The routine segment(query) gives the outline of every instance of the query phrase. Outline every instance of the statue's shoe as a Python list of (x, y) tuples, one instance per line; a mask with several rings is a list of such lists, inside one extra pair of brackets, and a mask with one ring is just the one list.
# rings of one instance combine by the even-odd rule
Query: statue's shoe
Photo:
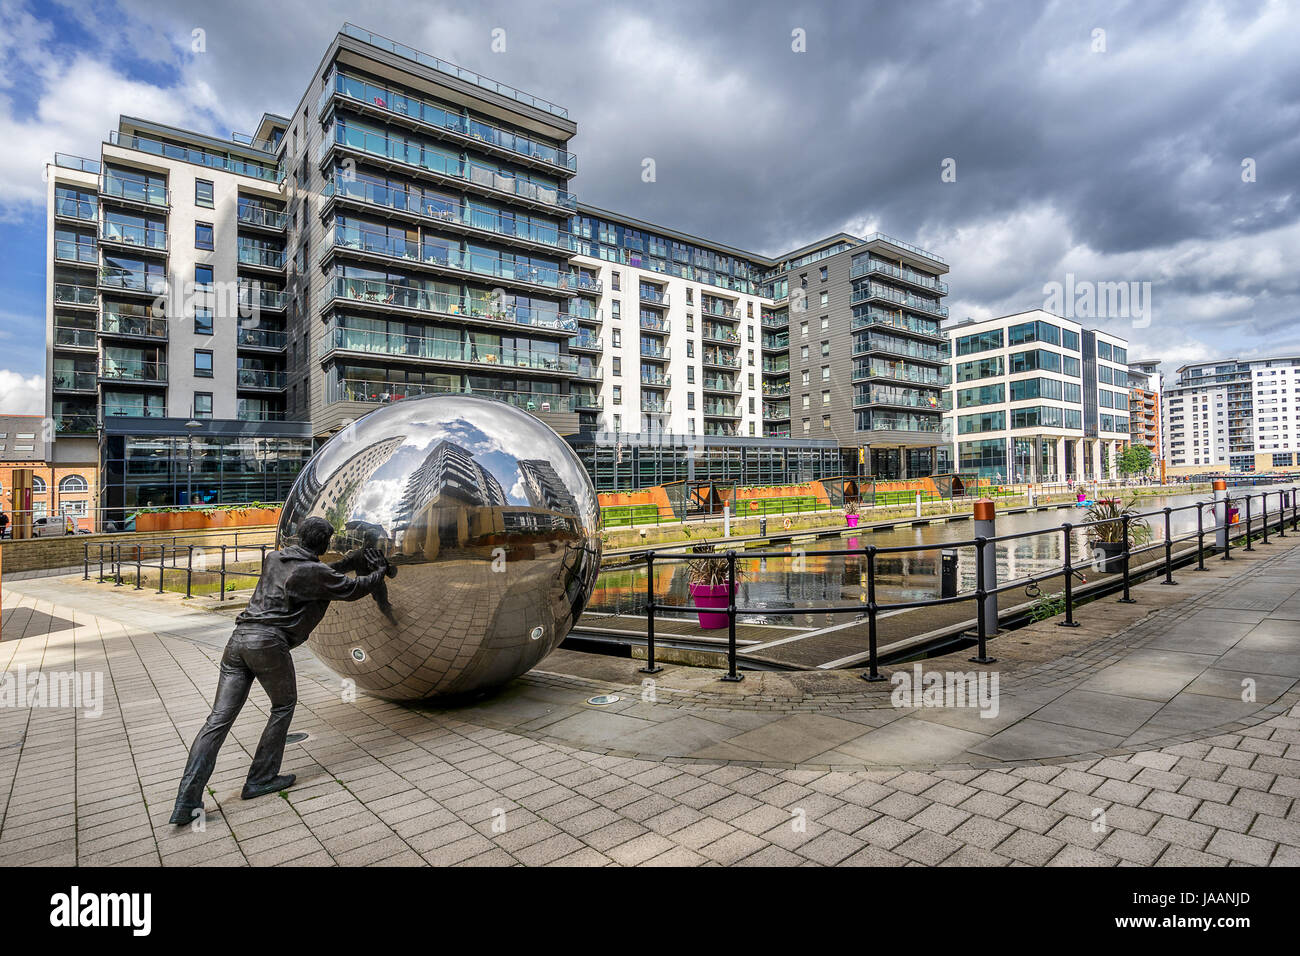
[(203, 809), (201, 805), (193, 806), (183, 806), (177, 805), (174, 809), (169, 821), (170, 824), (177, 826), (183, 826), (191, 824), (194, 819), (194, 811)]
[(282, 774), (263, 784), (245, 784), (240, 797), (245, 800), (253, 799), (260, 796), (285, 790), (292, 786), (297, 778), (294, 774)]

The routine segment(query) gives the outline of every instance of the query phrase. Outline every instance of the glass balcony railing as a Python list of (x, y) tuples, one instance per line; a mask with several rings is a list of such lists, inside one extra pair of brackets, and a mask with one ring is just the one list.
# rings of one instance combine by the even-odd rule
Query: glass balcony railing
[(237, 332), (236, 342), (238, 347), (255, 348), (284, 349), (287, 344), (286, 332), (274, 329), (240, 328)]
[(543, 307), (507, 304), (493, 306), (491, 300), (429, 292), (422, 288), (378, 280), (358, 279), (336, 276), (328, 292), (333, 299), (415, 310), (449, 316), (467, 316), (486, 320), (574, 333), (578, 331), (577, 321), (572, 315)]
[(707, 325), (702, 326), (702, 336), (704, 340), (727, 343), (737, 345), (741, 343), (741, 337), (736, 331), (724, 327)]
[(286, 373), (278, 370), (272, 370), (245, 368), (237, 368), (236, 373), (236, 388), (277, 389), (285, 389)]
[(568, 116), (567, 110), (554, 104), (450, 63), (346, 22), (340, 32), (409, 60), (536, 109), (564, 118)]
[(237, 222), (245, 224), (279, 230), (285, 229), (289, 218), (285, 213), (268, 208), (248, 203), (241, 203), (237, 209)]
[(97, 304), (98, 291), (93, 287), (83, 286), (64, 283), (54, 283), (54, 300), (57, 305), (93, 306)]
[(854, 397), (854, 407), (864, 407), (872, 405), (885, 405), (899, 407), (911, 407), (942, 411), (952, 410), (951, 394), (922, 393), (904, 389), (870, 387), (858, 389)]
[(706, 366), (714, 366), (728, 368), (740, 368), (740, 361), (738, 356), (714, 350), (705, 350), (703, 357), (703, 364)]
[(640, 317), (639, 324), (641, 329), (653, 332), (659, 334), (669, 334), (671, 329), (671, 322), (660, 317), (652, 317), (644, 315)]
[(57, 413), (54, 417), (56, 434), (93, 434), (97, 429), (97, 417), (93, 414), (81, 414)]
[(863, 238), (864, 243), (879, 241), (886, 242), (905, 250), (938, 263), (946, 264), (944, 259), (917, 246), (893, 238), (882, 233), (877, 232)]
[(55, 165), (62, 167), (99, 175), (101, 164), (97, 161), (73, 155), (55, 152)]
[(706, 390), (719, 391), (739, 394), (740, 389), (736, 382), (724, 377), (706, 377), (703, 380), (702, 386)]
[(414, 194), (402, 189), (377, 185), (366, 181), (337, 179), (327, 182), (321, 197), (339, 196), (380, 208), (404, 211), (440, 223), (454, 225), (533, 242), (562, 250), (568, 250), (569, 233), (552, 224), (524, 221), (511, 214), (478, 209), (429, 196)]
[(506, 390), (482, 389), (459, 385), (436, 385), (348, 378), (331, 380), (330, 400), (385, 404), (426, 395), (471, 394), (509, 403), (530, 412), (574, 411), (577, 406), (574, 395)]
[(595, 410), (604, 409), (603, 396), (593, 392), (582, 392), (574, 392), (571, 397), (571, 403), (574, 409), (591, 410)]
[(576, 371), (579, 379), (596, 381), (603, 380), (603, 368), (589, 364), (578, 364)]
[(705, 423), (703, 431), (704, 435), (712, 437), (728, 437), (733, 438), (739, 436), (739, 431), (737, 427), (733, 425), (726, 425), (714, 423)]
[(92, 237), (73, 239), (55, 239), (55, 260), (93, 265), (98, 263), (98, 246), (96, 240)]
[(125, 134), (113, 129), (110, 133), (110, 144), (207, 167), (256, 178), (272, 183), (278, 183), (281, 177), (278, 165), (273, 162), (260, 162), (210, 148), (188, 147), (143, 136)]
[(784, 359), (764, 359), (762, 367), (762, 371), (767, 374), (779, 374), (788, 373), (790, 368), (788, 358)]
[(90, 221), (96, 220), (98, 216), (98, 204), (91, 201), (55, 196), (55, 215), (59, 217)]
[(789, 381), (783, 381), (785, 382), (775, 383), (764, 382), (762, 388), (762, 394), (766, 396), (782, 396), (790, 394), (791, 388)]
[(366, 131), (337, 122), (328, 129), (319, 155), (322, 159), (330, 147), (335, 144), (426, 170), (436, 174), (469, 183), (489, 190), (572, 212), (577, 206), (576, 196), (553, 185), (522, 178), (494, 167), (448, 155), (445, 150)]
[(98, 377), (107, 380), (165, 384), (167, 380), (167, 366), (165, 362), (149, 360), (114, 359), (105, 354)]
[(909, 366), (904, 363), (876, 362), (857, 362), (854, 367), (853, 381), (871, 378), (883, 378), (929, 386), (942, 387), (949, 384), (949, 376), (946, 369), (942, 370)]
[(671, 413), (671, 402), (650, 400), (643, 396), (641, 400), (640, 407), (641, 411), (647, 413), (652, 414), (663, 415)]
[(763, 349), (772, 350), (784, 350), (789, 348), (789, 338), (787, 334), (783, 334), (776, 336), (763, 335), (761, 344)]
[(562, 149), (464, 115), (409, 94), (388, 89), (346, 74), (336, 72), (318, 100), (317, 115), (321, 114), (328, 99), (335, 94), (392, 113), (405, 116), (440, 131), (449, 131), (463, 137), (576, 173), (576, 156)]
[(129, 224), (112, 221), (105, 221), (100, 223), (100, 237), (102, 241), (159, 251), (165, 251), (168, 247), (167, 231), (163, 225), (152, 226)]
[(577, 349), (597, 351), (603, 351), (603, 340), (598, 336), (589, 332), (588, 330), (581, 329), (578, 335), (569, 340), (569, 345), (570, 349)]
[(761, 325), (766, 328), (776, 329), (787, 328), (789, 324), (789, 318), (787, 312), (776, 313), (764, 312), (761, 315)]
[(779, 405), (772, 405), (764, 404), (763, 409), (763, 419), (768, 420), (780, 421), (790, 419), (790, 408), (789, 404)]
[(51, 380), (53, 389), (63, 391), (95, 391), (97, 387), (97, 373), (93, 370), (61, 370), (56, 368), (53, 372)]
[(641, 301), (652, 304), (666, 307), (670, 305), (670, 295), (666, 292), (660, 289), (650, 286), (642, 285), (639, 290), (639, 296)]
[(660, 361), (668, 361), (670, 358), (670, 349), (661, 346), (653, 345), (643, 342), (640, 347), (640, 356)]
[(428, 336), (375, 332), (334, 326), (329, 329), (319, 348), (322, 356), (335, 349), (443, 361), (571, 374), (578, 372), (578, 359), (574, 356), (558, 352), (536, 351), (450, 340)]
[(166, 276), (162, 272), (107, 266), (100, 269), (99, 284), (101, 288), (158, 295), (166, 294), (167, 289)]
[(118, 402), (108, 402), (103, 405), (103, 413), (105, 417), (131, 417), (162, 418), (167, 417), (165, 407), (158, 403)]
[(851, 329), (856, 330), (876, 325), (893, 328), (939, 338), (945, 337), (940, 328), (939, 323), (922, 319), (902, 313), (867, 307), (854, 308), (854, 313), (851, 323)]
[(164, 339), (168, 338), (168, 323), (164, 317), (147, 317), (106, 311), (101, 317), (100, 329), (103, 334), (122, 336), (141, 337)]
[(742, 318), (741, 309), (728, 302), (720, 300), (712, 300), (702, 296), (701, 307), (701, 312), (708, 315), (736, 319)]
[(893, 431), (937, 434), (941, 432), (942, 426), (939, 416), (929, 417), (913, 414), (894, 414), (869, 410), (858, 412), (857, 429), (863, 431)]
[(288, 296), (285, 291), (264, 288), (247, 284), (240, 284), (238, 291), (238, 303), (241, 310), (246, 311), (255, 309), (276, 310), (286, 309)]
[(946, 363), (948, 359), (947, 351), (928, 344), (897, 339), (889, 336), (881, 336), (866, 334), (861, 334), (855, 338), (852, 355), (860, 355), (872, 352), (881, 352), (938, 363)]
[(147, 183), (132, 179), (120, 178), (106, 172), (101, 182), (100, 195), (161, 207), (170, 206), (170, 193), (166, 186), (158, 183)]
[(873, 274), (885, 275), (926, 287), (944, 295), (948, 293), (947, 284), (935, 277), (869, 257), (861, 257), (854, 261), (851, 271), (851, 277)]
[(277, 269), (283, 269), (285, 264), (285, 254), (283, 250), (270, 247), (241, 242), (238, 248), (238, 261), (242, 264)]
[(85, 349), (97, 347), (97, 337), (95, 329), (66, 326), (55, 326), (54, 331), (54, 344), (56, 348), (72, 348)]
[(873, 283), (866, 283), (854, 291), (851, 297), (851, 304), (856, 304), (872, 299), (883, 299), (914, 310), (944, 317), (948, 316), (948, 308), (930, 300), (921, 298), (902, 291)]
[(648, 374), (643, 372), (640, 377), (640, 381), (642, 385), (652, 387), (666, 387), (670, 386), (671, 376), (663, 374)]
[(237, 405), (236, 420), (257, 422), (278, 421), (285, 421), (285, 411), (255, 407), (247, 407), (242, 399)]
[(703, 414), (707, 416), (736, 418), (741, 416), (740, 410), (733, 404), (718, 402), (704, 402), (701, 407)]

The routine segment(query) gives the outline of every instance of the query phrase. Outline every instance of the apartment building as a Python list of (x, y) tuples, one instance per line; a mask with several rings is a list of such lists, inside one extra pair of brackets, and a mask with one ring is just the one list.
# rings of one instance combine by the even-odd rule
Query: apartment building
[[(16, 511), (30, 511), (33, 519), (57, 515), (69, 516), (80, 530), (96, 530), (97, 475), (94, 465), (54, 465), (49, 458), (51, 446), (46, 420), (42, 416), (20, 415), (0, 415), (0, 509), (13, 519)], [(30, 500), (25, 494), (19, 495), (15, 472), (31, 471)]]
[(1161, 421), (1167, 472), (1175, 476), (1212, 472), (1276, 472), (1300, 470), (1300, 357), (1280, 356), (1247, 360), (1227, 359), (1179, 367), (1173, 384), (1164, 386), (1161, 397)]
[(1142, 445), (1149, 450), (1155, 463), (1155, 474), (1163, 478), (1163, 446), (1161, 434), (1161, 374), (1158, 359), (1130, 362), (1128, 371), (1130, 426), (1130, 439), (1132, 443)]
[(1130, 440), (1127, 341), (1039, 309), (980, 321), (967, 321), (947, 329), (953, 340), (953, 407), (951, 415), (958, 470), (1011, 481), (1057, 481), (1118, 477), (1118, 457)]
[(105, 501), (114, 507), (283, 496), (313, 445), (381, 404), (425, 394), (482, 394), (525, 408), (570, 439), (590, 469), (623, 487), (691, 478), (779, 482), (864, 473), (897, 478), (931, 473), (945, 457), (941, 430), (948, 352), (941, 325), (947, 266), (939, 257), (891, 237), (840, 234), (774, 259), (579, 203), (571, 188), (578, 161), (568, 145), (578, 129), (565, 108), (345, 23), (288, 114), (265, 113), (255, 133), (226, 141), (125, 116), (93, 160), (59, 155), (50, 167), (49, 404), (61, 458), (102, 465)]

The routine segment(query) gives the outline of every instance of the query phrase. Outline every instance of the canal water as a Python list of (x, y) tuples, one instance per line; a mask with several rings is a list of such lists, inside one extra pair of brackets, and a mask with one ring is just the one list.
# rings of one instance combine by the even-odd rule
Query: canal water
[[(973, 521), (967, 520), (904, 527), (782, 547), (762, 546), (765, 552), (781, 551), (783, 558), (737, 557), (737, 568), (741, 577), (737, 605), (764, 609), (761, 614), (741, 615), (742, 622), (822, 627), (831, 617), (815, 611), (819, 606), (865, 602), (865, 555), (824, 555), (828, 551), (905, 546), (920, 547), (970, 541), (975, 536)], [(997, 535), (1053, 529), (1048, 533), (996, 544), (998, 582), (1057, 572), (1063, 563), (1063, 523), (1084, 521), (1087, 508), (1070, 508), (1001, 515), (996, 522)], [(940, 595), (940, 548), (877, 556), (877, 601), (882, 604), (934, 598)], [(646, 595), (644, 566), (602, 572), (586, 614), (589, 618), (619, 614), (645, 616)], [(683, 605), (690, 603), (685, 562), (670, 562), (661, 556), (655, 560), (655, 592), (658, 601)], [(1136, 508), (1143, 513), (1207, 502), (1203, 518), (1207, 541), (1213, 544), (1213, 514), (1208, 493), (1138, 498)], [(975, 588), (975, 548), (957, 547), (959, 591)], [(1083, 528), (1072, 531), (1071, 562), (1088, 576), (1092, 554)], [(1170, 513), (1171, 536), (1176, 540), (1197, 531), (1197, 510), (1189, 508)], [(1151, 544), (1165, 539), (1163, 514), (1148, 517)], [(1251, 489), (1253, 496), (1268, 490), (1270, 513), (1276, 514), (1279, 488)], [(1252, 501), (1256, 522), (1259, 515), (1259, 498)], [(725, 538), (712, 542), (722, 551)], [(1246, 489), (1233, 489), (1234, 496)]]

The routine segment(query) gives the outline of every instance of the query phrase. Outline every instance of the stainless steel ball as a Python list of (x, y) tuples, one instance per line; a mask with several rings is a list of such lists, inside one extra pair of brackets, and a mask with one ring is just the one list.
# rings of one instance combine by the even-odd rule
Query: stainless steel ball
[(334, 602), (309, 640), (310, 649), (330, 668), (374, 696), (398, 701), (467, 693), (499, 685), (529, 671), (564, 639), (591, 597), (600, 564), (599, 509), (596, 492), (582, 464), (565, 441), (539, 419), (511, 405), (485, 398), (457, 395), (407, 399), (367, 414), (327, 441), (304, 468), (287, 500), (278, 530), (280, 546), (296, 543), (296, 530), (307, 517), (323, 516), (336, 530), (328, 563), (357, 548), (378, 547), (398, 569), (385, 590), (355, 602)]

